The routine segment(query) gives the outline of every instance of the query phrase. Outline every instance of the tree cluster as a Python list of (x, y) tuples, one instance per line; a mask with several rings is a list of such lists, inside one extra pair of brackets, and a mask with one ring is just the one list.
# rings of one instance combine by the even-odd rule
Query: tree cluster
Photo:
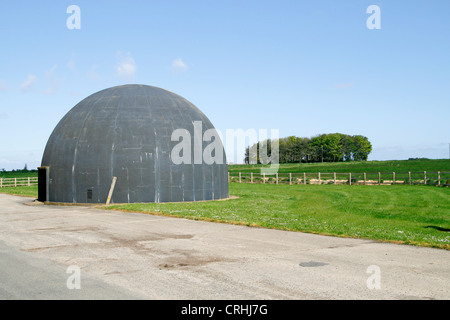
[(246, 148), (245, 159), (245, 163), (265, 163), (260, 156), (263, 149), (265, 154), (272, 156), (272, 149), (278, 148), (278, 163), (298, 163), (321, 162), (363, 161), (367, 161), (368, 157), (372, 150), (372, 146), (367, 137), (360, 135), (350, 135), (338, 133), (331, 134), (323, 134), (308, 138), (303, 138), (292, 136), (275, 140), (267, 140), (259, 142)]

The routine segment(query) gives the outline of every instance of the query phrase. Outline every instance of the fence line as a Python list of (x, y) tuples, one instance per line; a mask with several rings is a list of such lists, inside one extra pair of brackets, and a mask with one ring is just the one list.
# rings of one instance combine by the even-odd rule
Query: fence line
[[(278, 173), (272, 174), (266, 173), (244, 172), (232, 173), (228, 172), (228, 182), (251, 183), (296, 184), (337, 184), (360, 185), (389, 185), (402, 184), (417, 185), (421, 184), (425, 185), (450, 186), (450, 172), (441, 172), (443, 171), (431, 172), (424, 171), (422, 172), (387, 172), (339, 173), (335, 172), (299, 173)], [(27, 186), (38, 185), (38, 177), (23, 177), (21, 178), (0, 178), (0, 188), (8, 187)]]
[(277, 173), (273, 174), (249, 172), (228, 173), (228, 182), (251, 183), (260, 183), (264, 184), (268, 183), (279, 184), (336, 184), (361, 185), (394, 185), (398, 184), (417, 185), (421, 184), (425, 185), (450, 186), (450, 172), (441, 172), (443, 171), (431, 172), (424, 171), (422, 172), (373, 172), (351, 173), (324, 172), (310, 173)]
[(0, 188), (9, 187), (28, 186), (37, 185), (38, 183), (38, 177), (23, 177), (19, 178), (0, 178)]

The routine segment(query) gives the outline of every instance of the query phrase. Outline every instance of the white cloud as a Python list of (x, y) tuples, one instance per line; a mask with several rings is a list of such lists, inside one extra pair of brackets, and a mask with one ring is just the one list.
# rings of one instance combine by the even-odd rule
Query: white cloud
[(52, 68), (47, 71), (45, 71), (45, 75), (47, 79), (48, 78), (49, 79), (54, 77), (54, 73), (57, 67), (57, 65), (54, 65)]
[(335, 89), (345, 89), (350, 88), (356, 85), (355, 84), (354, 82), (350, 82), (348, 83), (341, 83), (334, 86)]
[(29, 74), (26, 79), (21, 85), (21, 89), (22, 91), (26, 91), (31, 90), (33, 85), (37, 80), (37, 76), (33, 74)]
[(178, 73), (182, 72), (187, 71), (188, 67), (185, 63), (181, 58), (176, 58), (172, 63), (172, 67), (171, 65), (172, 72), (177, 74)]
[(100, 79), (100, 75), (98, 74), (96, 70), (97, 70), (99, 66), (98, 65), (94, 65), (88, 70), (87, 74), (88, 78), (92, 80), (96, 80)]
[(71, 96), (78, 97), (82, 96), (82, 93), (78, 91), (70, 91), (69, 93)]
[(57, 70), (57, 65), (54, 65), (51, 69), (45, 72), (45, 76), (48, 81), (50, 82), (50, 86), (43, 92), (46, 94), (54, 94), (59, 88), (59, 86), (61, 82), (60, 80), (56, 78), (55, 73), (56, 68)]
[(137, 66), (134, 59), (132, 58), (130, 53), (127, 53), (124, 57), (119, 51), (118, 56), (120, 61), (119, 62), (116, 68), (116, 70), (117, 76), (126, 79), (132, 78), (136, 74), (137, 68)]
[(10, 118), (9, 114), (8, 114), (5, 112), (0, 112), (0, 120), (5, 120)]
[(67, 64), (67, 66), (71, 71), (75, 71), (76, 69), (76, 64), (74, 59), (70, 59)]
[(6, 81), (4, 79), (0, 79), (0, 91), (4, 91), (8, 90), (8, 88), (6, 84)]

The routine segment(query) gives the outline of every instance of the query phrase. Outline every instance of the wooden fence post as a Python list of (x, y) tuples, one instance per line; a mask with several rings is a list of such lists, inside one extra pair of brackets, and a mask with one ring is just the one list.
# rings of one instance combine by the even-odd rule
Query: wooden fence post
[(3, 188), (3, 178), (0, 178), (0, 188)]
[[(37, 178), (31, 177), (24, 178), (0, 178), (0, 188), (11, 186), (15, 187), (25, 185), (29, 186), (37, 184)], [(413, 185), (412, 176), (412, 172), (410, 171), (406, 174), (408, 174), (408, 182), (406, 182), (406, 177), (402, 184)], [(432, 185), (442, 186), (442, 182), (441, 171), (437, 171), (437, 183)], [(428, 182), (427, 171), (423, 171), (423, 184), (427, 186)], [(392, 185), (397, 185), (396, 176), (396, 172), (392, 172)], [(333, 181), (334, 185), (338, 185), (337, 178), (337, 172), (333, 172)], [(289, 175), (289, 185), (292, 185), (295, 178), (291, 172)], [(321, 185), (322, 183), (322, 173), (318, 171), (318, 184)], [(306, 185), (307, 183), (307, 174), (305, 171), (303, 174), (303, 184)], [(363, 174), (363, 180), (365, 186), (368, 182), (366, 171)], [(280, 180), (279, 173), (275, 173), (275, 183), (279, 184)], [(352, 186), (352, 174), (350, 171), (349, 174), (348, 184)], [(382, 185), (381, 178), (381, 173), (379, 170), (378, 175), (378, 185)], [(255, 181), (253, 172), (250, 172), (250, 182), (254, 183)], [(242, 172), (239, 172), (239, 183), (243, 183)], [(232, 182), (232, 177), (230, 172), (228, 172), (228, 182)], [(266, 182), (266, 174), (262, 173), (264, 185)], [(294, 184), (300, 184), (299, 180)]]
[(17, 178), (14, 178), (14, 187), (17, 187)]

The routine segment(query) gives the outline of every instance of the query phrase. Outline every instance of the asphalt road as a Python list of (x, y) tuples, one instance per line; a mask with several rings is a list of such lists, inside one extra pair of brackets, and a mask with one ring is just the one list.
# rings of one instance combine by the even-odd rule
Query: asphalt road
[[(301, 299), (431, 299), (448, 300), (450, 296), (450, 252), (444, 250), (392, 244), (366, 240), (340, 238), (173, 218), (133, 213), (114, 212), (87, 207), (67, 206), (30, 205), (31, 199), (0, 194), (0, 299), (187, 299), (234, 299), (282, 300)], [(80, 288), (68, 289), (72, 286), (79, 284)], [(67, 273), (68, 269), (80, 272)]]
[[(0, 241), (0, 300), (84, 300), (88, 299), (103, 300), (138, 300), (146, 298), (136, 294), (117, 286), (111, 285), (101, 280), (96, 279), (86, 274), (81, 274), (81, 270), (70, 268), (48, 259), (38, 257), (30, 253), (23, 252), (14, 247), (7, 246), (4, 242)], [(79, 275), (79, 280), (75, 280), (74, 277)]]

